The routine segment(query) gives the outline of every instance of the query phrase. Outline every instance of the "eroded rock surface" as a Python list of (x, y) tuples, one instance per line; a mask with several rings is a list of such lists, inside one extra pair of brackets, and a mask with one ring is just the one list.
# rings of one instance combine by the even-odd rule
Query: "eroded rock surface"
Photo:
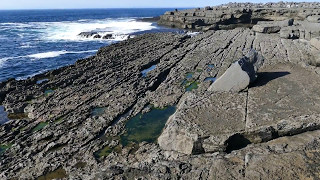
[[(268, 3), (264, 4), (244, 3), (231, 3), (219, 6), (203, 8), (191, 9), (179, 11), (166, 12), (163, 16), (160, 17), (159, 24), (187, 29), (198, 29), (202, 30), (217, 29), (227, 29), (235, 27), (247, 26), (251, 27), (259, 21), (282, 21), (288, 19), (303, 20), (307, 20), (311, 22), (318, 22), (319, 9), (320, 5), (319, 3), (289, 3)], [(265, 25), (260, 25), (254, 28), (261, 32), (271, 33), (272, 32), (278, 32), (283, 24)]]
[[(282, 38), (280, 33), (259, 33), (247, 28), (237, 28), (230, 30), (209, 31), (192, 36), (181, 34), (166, 33), (141, 35), (100, 49), (95, 56), (81, 60), (73, 65), (48, 72), (23, 81), (10, 80), (0, 83), (0, 102), (8, 113), (9, 118), (14, 119), (0, 126), (0, 179), (29, 179), (49, 177), (72, 179), (271, 179), (319, 179), (320, 145), (319, 114), (320, 98), (318, 81), (320, 72), (316, 62), (320, 51), (317, 47), (317, 39), (311, 41), (307, 38), (293, 39)], [(207, 91), (213, 82), (204, 79), (220, 77), (232, 64), (253, 49), (264, 58), (264, 63), (259, 65), (256, 81), (247, 88), (237, 93)], [(127, 122), (141, 113), (146, 113), (153, 108), (161, 109), (175, 104), (176, 111), (168, 120), (157, 142), (149, 143), (137, 141), (122, 143), (127, 126)], [(262, 13), (269, 14), (271, 19), (285, 20), (275, 14), (274, 5), (270, 5), (270, 9), (255, 9), (257, 18)], [(305, 17), (319, 10), (310, 8), (316, 4), (299, 4), (299, 9), (308, 5), (305, 12), (299, 11), (298, 15)], [(214, 8), (207, 7), (205, 11), (213, 11)], [(297, 16), (295, 7), (291, 15)], [(286, 14), (287, 9), (278, 11)], [(232, 3), (231, 7), (242, 5)]]

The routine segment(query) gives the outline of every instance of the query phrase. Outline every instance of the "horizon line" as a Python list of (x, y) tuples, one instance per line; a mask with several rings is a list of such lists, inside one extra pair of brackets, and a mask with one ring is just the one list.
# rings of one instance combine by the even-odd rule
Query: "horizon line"
[(202, 8), (200, 7), (111, 7), (109, 8), (41, 8), (19, 9), (0, 9), (0, 11), (4, 11), (19, 10), (86, 10), (105, 9), (174, 9), (191, 8)]

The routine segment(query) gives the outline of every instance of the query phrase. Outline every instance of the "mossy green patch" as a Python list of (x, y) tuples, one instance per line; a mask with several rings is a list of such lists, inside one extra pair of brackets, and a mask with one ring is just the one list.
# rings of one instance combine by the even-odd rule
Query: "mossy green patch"
[(47, 96), (48, 96), (54, 93), (54, 90), (50, 89), (46, 89), (48, 90), (45, 90), (44, 95)]
[(195, 81), (194, 82), (190, 82), (190, 83), (186, 85), (186, 91), (192, 91), (193, 89), (197, 89), (199, 84), (201, 83)]
[(108, 147), (110, 146), (105, 146), (105, 147), (94, 153), (94, 154), (97, 158), (104, 157), (108, 156), (113, 150), (113, 148)]
[[(181, 84), (181, 85), (185, 87), (186, 91), (193, 91), (191, 90), (196, 89), (198, 88), (198, 84), (200, 84), (199, 82), (195, 81), (192, 77), (194, 73), (190, 72), (186, 74), (186, 77)], [(202, 72), (202, 69), (197, 69), (197, 72)]]
[(0, 147), (0, 156), (2, 154), (13, 145), (11, 144), (1, 144)]
[(144, 114), (140, 113), (128, 121), (125, 127), (126, 130), (124, 134), (120, 137), (121, 139), (121, 143), (123, 146), (127, 146), (131, 142), (135, 143), (139, 143), (145, 141), (150, 143), (156, 141), (158, 137), (161, 133), (163, 128), (164, 128), (166, 122), (170, 116), (174, 113), (176, 109), (175, 106), (170, 106), (164, 109), (157, 109), (153, 108), (150, 112)]
[(78, 169), (82, 169), (86, 167), (87, 163), (85, 162), (80, 162), (82, 161), (78, 162), (75, 164), (76, 169), (77, 168)]
[(36, 127), (32, 129), (32, 132), (34, 132), (38, 131), (42, 129), (49, 124), (46, 122), (40, 122)]
[(65, 170), (61, 168), (60, 168), (58, 169), (57, 169), (54, 171), (48, 173), (48, 174), (38, 177), (37, 180), (48, 180), (59, 179), (66, 178), (68, 177)]
[(8, 116), (9, 119), (14, 119), (15, 120), (20, 119), (24, 119), (28, 118), (28, 114), (26, 113), (9, 113)]
[(62, 117), (58, 118), (53, 122), (57, 123), (62, 122), (64, 118)]
[(204, 70), (200, 69), (195, 70), (198, 72), (202, 72)]
[(29, 127), (27, 126), (23, 127), (19, 130), (22, 131), (24, 131)]

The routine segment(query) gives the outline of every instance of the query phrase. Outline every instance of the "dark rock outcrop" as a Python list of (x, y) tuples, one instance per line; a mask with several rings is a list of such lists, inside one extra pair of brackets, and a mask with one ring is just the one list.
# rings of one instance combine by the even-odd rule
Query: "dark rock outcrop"
[(102, 37), (104, 39), (114, 39), (112, 34), (107, 34)]
[[(231, 27), (251, 26), (255, 24), (259, 21), (281, 21), (286, 19), (305, 20), (308, 18), (312, 22), (318, 21), (318, 18), (320, 3), (276, 3), (264, 4), (242, 3), (229, 3), (229, 4), (213, 7), (207, 7), (203, 9), (191, 9), (179, 11), (166, 12), (163, 16), (161, 16), (158, 22), (160, 24), (178, 28), (191, 29), (206, 30), (210, 26), (217, 26), (221, 29), (228, 29)], [(273, 28), (272, 32), (273, 31), (279, 32), (279, 29), (276, 25), (277, 30)]]
[(94, 36), (97, 36), (99, 34), (96, 32), (81, 32), (78, 36), (85, 38), (90, 38)]

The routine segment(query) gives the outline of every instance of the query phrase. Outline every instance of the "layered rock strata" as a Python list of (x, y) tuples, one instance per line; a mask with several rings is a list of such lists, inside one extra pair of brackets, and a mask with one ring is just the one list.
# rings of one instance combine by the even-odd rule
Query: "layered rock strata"
[(187, 29), (212, 30), (219, 29), (227, 29), (232, 28), (238, 26), (251, 26), (255, 24), (259, 21), (280, 21), (292, 18), (296, 20), (305, 20), (307, 19), (312, 22), (318, 22), (318, 17), (319, 13), (320, 3), (270, 3), (264, 4), (242, 3), (239, 4), (235, 3), (230, 3), (224, 5), (212, 7), (201, 8), (167, 12), (160, 17), (159, 24), (175, 27)]
[[(240, 179), (319, 179), (320, 145), (319, 114), (320, 98), (319, 89), (320, 71), (315, 62), (320, 51), (318, 47), (318, 39), (291, 39), (281, 38), (280, 33), (259, 33), (247, 28), (237, 28), (232, 30), (223, 30), (203, 32), (193, 36), (172, 33), (146, 34), (100, 49), (95, 56), (78, 61), (73, 65), (48, 72), (26, 80), (18, 81), (13, 79), (0, 83), (0, 102), (8, 113), (12, 120), (0, 126), (0, 179), (29, 179), (50, 177), (72, 179)], [(256, 82), (240, 92), (212, 92), (208, 90), (212, 83), (207, 78), (221, 77), (234, 61), (243, 57), (253, 49), (264, 58), (263, 66), (259, 66)], [(141, 112), (145, 113), (150, 111), (150, 105), (157, 108), (176, 105), (176, 111), (168, 120), (157, 142), (150, 143), (144, 142), (126, 145), (120, 139), (125, 134), (127, 122)]]

